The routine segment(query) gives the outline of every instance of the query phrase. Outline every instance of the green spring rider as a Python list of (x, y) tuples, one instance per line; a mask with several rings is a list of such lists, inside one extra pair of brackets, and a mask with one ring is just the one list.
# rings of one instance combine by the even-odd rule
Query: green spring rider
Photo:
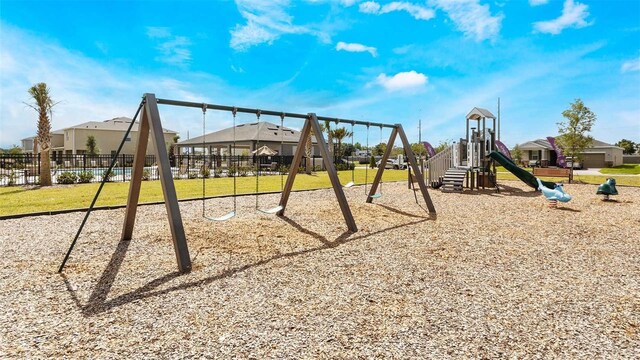
[(602, 184), (598, 187), (596, 194), (600, 195), (604, 195), (603, 201), (608, 201), (610, 195), (618, 195), (618, 192), (615, 186), (616, 182), (614, 178), (607, 178), (607, 180)]

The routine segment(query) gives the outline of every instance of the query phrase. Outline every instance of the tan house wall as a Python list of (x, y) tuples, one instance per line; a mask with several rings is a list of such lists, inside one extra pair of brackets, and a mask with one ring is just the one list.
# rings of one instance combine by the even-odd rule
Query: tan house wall
[[(72, 128), (65, 130), (64, 138), (64, 146), (66, 153), (72, 153), (81, 154), (86, 152), (86, 144), (88, 136), (92, 135), (95, 137), (97, 146), (100, 154), (111, 154), (112, 151), (116, 151), (121, 142), (125, 132), (123, 131), (95, 129), (76, 129)], [(134, 154), (138, 135), (138, 131), (131, 131), (128, 138), (123, 147), (120, 154)], [(164, 139), (167, 146), (173, 141), (174, 133), (168, 133), (164, 132)], [(155, 146), (150, 140), (147, 147), (147, 154), (155, 154)]]
[(605, 163), (600, 166), (617, 166), (623, 164), (623, 149), (617, 148), (608, 147), (606, 148), (590, 148), (585, 150), (584, 154), (595, 153), (604, 153), (605, 157), (603, 158)]

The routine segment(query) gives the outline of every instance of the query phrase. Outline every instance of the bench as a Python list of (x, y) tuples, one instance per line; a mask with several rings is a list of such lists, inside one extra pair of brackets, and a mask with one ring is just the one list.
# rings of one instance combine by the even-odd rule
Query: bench
[(569, 178), (570, 176), (570, 169), (566, 168), (539, 168), (535, 167), (537, 168), (533, 168), (533, 175), (536, 176), (560, 177), (565, 177)]

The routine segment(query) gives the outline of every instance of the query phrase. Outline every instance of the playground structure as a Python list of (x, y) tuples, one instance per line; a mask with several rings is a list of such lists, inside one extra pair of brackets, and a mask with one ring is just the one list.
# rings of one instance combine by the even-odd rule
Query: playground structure
[[(465, 186), (470, 189), (492, 187), (498, 191), (496, 175), (496, 163), (500, 164), (507, 170), (531, 187), (542, 192), (545, 197), (550, 201), (550, 207), (555, 208), (558, 201), (567, 202), (571, 200), (571, 196), (565, 192), (561, 184), (540, 180), (536, 176), (518, 166), (510, 157), (507, 147), (496, 138), (496, 117), (488, 110), (481, 108), (475, 107), (466, 115), (466, 138), (454, 143), (447, 148), (431, 157), (425, 164), (428, 169), (427, 182), (432, 188), (440, 188), (446, 192), (456, 191), (461, 192)], [(565, 169), (544, 170), (547, 171), (558, 171), (568, 176), (569, 172)], [(424, 143), (430, 154), (434, 152), (430, 144)], [(487, 127), (487, 118), (492, 121), (491, 127)], [(544, 172), (539, 175), (550, 175)], [(471, 121), (476, 121), (475, 127)]]
[[(471, 189), (492, 187), (497, 189), (495, 163), (488, 155), (497, 150), (496, 140), (496, 117), (488, 110), (475, 107), (466, 115), (466, 137), (459, 140), (429, 159), (426, 163), (428, 170), (427, 183), (433, 188), (440, 188), (444, 191), (462, 191), (465, 186)], [(487, 122), (489, 118), (491, 127)]]
[[(312, 130), (319, 145), (322, 158), (343, 216), (349, 231), (354, 232), (358, 230), (341, 185), (320, 125), (319, 120), (356, 125), (363, 125), (367, 127), (367, 136), (370, 125), (381, 128), (390, 128), (391, 132), (381, 161), (382, 165), (387, 162), (396, 139), (399, 135), (410, 166), (416, 175), (420, 190), (430, 215), (435, 215), (436, 211), (430, 197), (420, 168), (401, 124), (388, 124), (324, 117), (318, 116), (314, 113), (302, 114), (181, 101), (156, 98), (153, 93), (145, 93), (129, 127), (125, 133), (118, 149), (113, 157), (107, 173), (114, 167), (119, 154), (139, 114), (141, 118), (139, 125), (137, 145), (134, 158), (121, 241), (127, 241), (132, 239), (143, 174), (145, 155), (149, 138), (154, 146), (160, 180), (178, 267), (180, 272), (188, 272), (191, 268), (191, 261), (174, 183), (162, 130), (162, 126), (158, 105), (166, 105), (201, 109), (203, 113), (203, 129), (206, 110), (215, 110), (231, 112), (234, 116), (237, 112), (254, 114), (258, 117), (262, 115), (279, 116), (282, 122), (284, 117), (305, 120), (287, 180), (282, 191), (280, 200), (274, 211), (267, 210), (263, 212), (283, 216), (303, 157), (305, 146)], [(68, 250), (57, 272), (62, 272), (67, 261), (92, 211), (106, 181), (104, 177)], [(373, 199), (381, 197), (382, 193), (378, 192), (385, 166), (379, 166), (366, 198), (366, 203), (371, 203)], [(235, 216), (237, 210), (234, 202), (234, 210), (219, 218), (207, 218), (203, 211), (203, 216), (207, 219), (225, 221)], [(234, 200), (236, 196), (234, 186)]]

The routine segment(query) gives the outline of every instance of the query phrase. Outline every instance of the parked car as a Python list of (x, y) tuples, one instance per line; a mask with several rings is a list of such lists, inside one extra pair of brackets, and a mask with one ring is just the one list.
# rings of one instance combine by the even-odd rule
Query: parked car
[(540, 167), (540, 161), (538, 160), (529, 160), (528, 163), (528, 167), (532, 167), (530, 168), (536, 167)]
[(574, 162), (572, 157), (568, 157), (564, 160), (566, 160), (566, 167), (569, 168), (573, 167), (575, 169), (582, 169), (583, 167), (580, 161), (577, 161), (577, 160)]
[[(392, 159), (388, 159), (385, 166), (386, 169), (393, 169), (397, 170), (406, 168), (406, 164), (402, 163), (399, 163), (397, 159), (396, 160)], [(380, 167), (381, 160), (376, 161), (376, 167)]]

